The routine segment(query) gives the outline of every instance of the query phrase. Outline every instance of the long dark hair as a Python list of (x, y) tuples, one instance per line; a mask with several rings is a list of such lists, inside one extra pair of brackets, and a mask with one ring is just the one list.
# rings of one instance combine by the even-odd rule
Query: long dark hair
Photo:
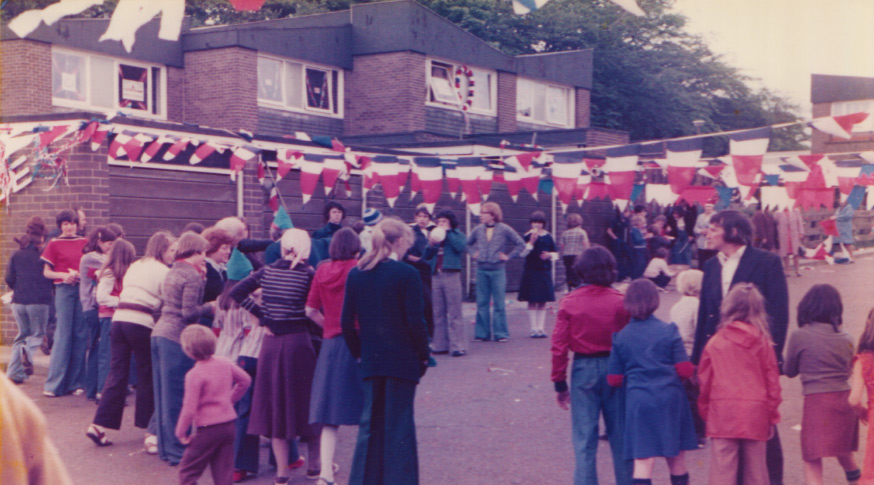
[(99, 226), (92, 230), (88, 237), (86, 245), (83, 248), (83, 253), (88, 253), (94, 251), (101, 253), (103, 252), (97, 242), (109, 242), (114, 241), (118, 238), (118, 234), (114, 231), (105, 226)]
[(874, 307), (869, 312), (866, 321), (865, 327), (863, 332), (859, 339), (857, 351), (858, 353), (867, 352), (874, 352)]
[(46, 228), (45, 224), (42, 218), (38, 216), (32, 216), (28, 222), (25, 229), (25, 233), (22, 237), (13, 239), (19, 244), (21, 250), (28, 247), (32, 244), (39, 246), (45, 238)]
[(136, 250), (132, 243), (123, 239), (117, 239), (108, 253), (106, 260), (97, 273), (98, 277), (102, 277), (105, 271), (111, 271), (117, 283), (123, 280), (127, 270), (136, 258)]

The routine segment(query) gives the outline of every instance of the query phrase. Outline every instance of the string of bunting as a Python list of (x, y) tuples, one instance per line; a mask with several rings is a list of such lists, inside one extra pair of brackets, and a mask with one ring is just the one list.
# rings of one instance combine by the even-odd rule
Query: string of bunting
[[(542, 187), (547, 185), (555, 190), (563, 211), (573, 202), (608, 198), (621, 208), (640, 197), (666, 206), (683, 199), (691, 203), (724, 200), (737, 192), (743, 201), (756, 202), (753, 196), (758, 191), (763, 205), (779, 208), (796, 206), (808, 208), (830, 203), (827, 193), (837, 187), (844, 198), (860, 204), (866, 188), (874, 184), (874, 152), (842, 154), (842, 161), (821, 154), (785, 156), (764, 163), (771, 130), (791, 125), (787, 124), (615, 146), (549, 150), (533, 145), (514, 145), (504, 141), (499, 145), (507, 154), (491, 158), (420, 155), (385, 155), (385, 148), (359, 147), (351, 149), (335, 138), (297, 133), (287, 136), (289, 144), (258, 140), (249, 131), (227, 132), (227, 136), (141, 132), (137, 127), (111, 121), (112, 117), (50, 126), (19, 123), (0, 126), (0, 201), (5, 201), (35, 179), (52, 179), (46, 191), (66, 181), (67, 155), (77, 144), (88, 143), (94, 151), (107, 141), (109, 160), (145, 164), (154, 160), (195, 165), (212, 159), (212, 164), (229, 167), (232, 181), (249, 163), (257, 163), (257, 177), (273, 210), (282, 202), (278, 184), (293, 169), (301, 171), (300, 184), (304, 205), (311, 199), (320, 179), (328, 195), (341, 180), (349, 190), (349, 177), (355, 170), (362, 175), (365, 194), (379, 185), (388, 204), (392, 206), (408, 184), (411, 200), (421, 194), (423, 201), (433, 209), (445, 187), (452, 199), (459, 198), (476, 215), (482, 202), (488, 199), (493, 183), (503, 183), (515, 202), (524, 188), (535, 200)], [(806, 122), (809, 126), (837, 137), (851, 138), (853, 126), (867, 119), (867, 112), (822, 118)], [(711, 136), (729, 136), (730, 153), (717, 159), (701, 160), (701, 140)], [(665, 159), (640, 159), (642, 145), (664, 143)], [(660, 171), (669, 183), (655, 183), (647, 178)], [(276, 174), (270, 171), (267, 161), (276, 162)], [(692, 185), (703, 179), (712, 179), (710, 184)], [(874, 207), (874, 196), (867, 204)]]

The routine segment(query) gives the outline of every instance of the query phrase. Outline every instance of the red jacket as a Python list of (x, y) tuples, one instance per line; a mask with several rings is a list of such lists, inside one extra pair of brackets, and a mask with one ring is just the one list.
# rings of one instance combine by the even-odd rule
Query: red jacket
[(717, 331), (705, 346), (698, 369), (700, 383), (699, 410), (702, 417), (706, 422), (706, 433), (708, 437), (759, 440), (767, 440), (772, 426), (780, 421), (778, 407), (781, 401), (781, 390), (776, 357), (771, 343), (752, 325), (741, 322), (734, 322)]
[(357, 260), (351, 259), (349, 260), (334, 260), (322, 262), (317, 269), (309, 291), (306, 306), (321, 310), (324, 316), (323, 338), (326, 340), (341, 335), (340, 320), (344, 298), (346, 280), (350, 270), (356, 266)]
[(629, 322), (630, 316), (623, 306), (623, 295), (613, 288), (594, 285), (586, 285), (575, 290), (561, 299), (552, 339), (552, 369), (551, 380), (556, 383), (567, 381), (568, 351), (587, 354), (611, 351), (612, 335), (622, 329)]

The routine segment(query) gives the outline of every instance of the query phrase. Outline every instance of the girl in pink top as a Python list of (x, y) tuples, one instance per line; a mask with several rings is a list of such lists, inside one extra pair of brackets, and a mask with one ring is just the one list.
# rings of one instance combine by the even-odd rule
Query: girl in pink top
[(179, 470), (180, 484), (195, 484), (209, 464), (213, 480), (216, 485), (231, 485), (233, 480), (235, 424), (236, 414), (233, 404), (240, 399), (251, 383), (251, 378), (242, 369), (222, 357), (214, 357), (216, 337), (210, 329), (201, 325), (189, 325), (182, 333), (180, 338), (184, 353), (197, 362), (185, 377), (185, 388), (182, 408), (176, 426), (175, 433), (180, 442), (188, 445), (183, 455)]

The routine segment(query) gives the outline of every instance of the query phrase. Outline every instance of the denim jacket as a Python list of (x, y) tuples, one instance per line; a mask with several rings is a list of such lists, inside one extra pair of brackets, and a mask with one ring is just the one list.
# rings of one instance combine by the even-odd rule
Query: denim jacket
[(473, 229), (467, 243), (470, 253), (476, 256), (477, 268), (486, 270), (503, 268), (504, 262), (497, 255), (502, 252), (510, 258), (522, 255), (526, 248), (526, 244), (519, 234), (509, 226), (503, 223), (495, 223), (492, 239), (488, 240), (486, 236), (486, 224), (480, 224)]

